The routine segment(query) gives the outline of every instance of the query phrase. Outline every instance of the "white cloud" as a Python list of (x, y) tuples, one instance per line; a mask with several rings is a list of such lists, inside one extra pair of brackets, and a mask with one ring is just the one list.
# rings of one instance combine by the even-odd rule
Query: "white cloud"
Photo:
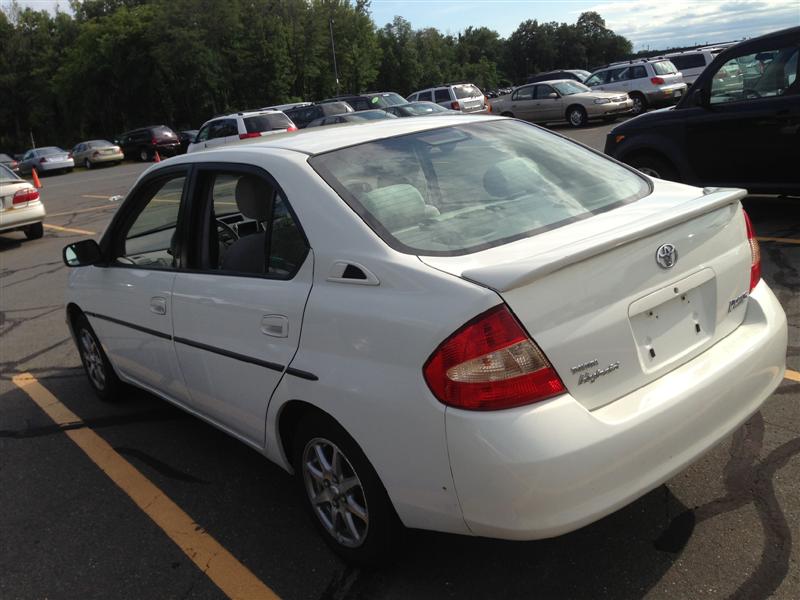
[(590, 9), (600, 13), (609, 28), (631, 40), (637, 50), (646, 47), (662, 49), (667, 47), (728, 41), (756, 36), (783, 28), (800, 25), (800, 3), (795, 0), (675, 0), (668, 2), (657, 2), (644, 0), (626, 1), (618, 0), (595, 5)]

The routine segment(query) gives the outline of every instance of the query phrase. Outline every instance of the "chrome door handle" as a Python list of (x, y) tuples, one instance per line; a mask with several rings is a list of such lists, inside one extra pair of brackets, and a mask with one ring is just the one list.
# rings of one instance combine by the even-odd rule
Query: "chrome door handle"
[(287, 317), (282, 315), (263, 315), (261, 322), (261, 332), (266, 335), (273, 337), (284, 338), (288, 337), (289, 327), (289, 322)]
[(166, 299), (163, 297), (152, 297), (150, 301), (150, 311), (156, 314), (161, 315), (166, 315), (167, 311), (166, 303)]

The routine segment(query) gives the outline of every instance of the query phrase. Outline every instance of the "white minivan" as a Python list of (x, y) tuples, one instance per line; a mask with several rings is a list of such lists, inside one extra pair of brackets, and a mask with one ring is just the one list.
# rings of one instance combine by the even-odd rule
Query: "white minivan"
[(187, 147), (187, 154), (232, 143), (246, 139), (260, 137), (277, 133), (297, 131), (297, 128), (290, 118), (280, 111), (276, 110), (261, 110), (250, 112), (241, 112), (225, 116), (217, 117), (206, 122), (200, 129), (195, 140)]
[(687, 85), (691, 86), (708, 64), (710, 64), (719, 52), (719, 49), (700, 49), (668, 54), (663, 57), (670, 60), (681, 73), (684, 81)]

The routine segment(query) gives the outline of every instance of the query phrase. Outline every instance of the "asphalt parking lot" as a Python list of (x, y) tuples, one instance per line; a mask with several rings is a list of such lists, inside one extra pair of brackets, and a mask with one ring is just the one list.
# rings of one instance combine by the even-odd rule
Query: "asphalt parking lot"
[[(21, 232), (0, 236), (0, 599), (53, 598), (283, 598), (287, 599), (524, 598), (800, 598), (800, 199), (751, 197), (744, 201), (761, 241), (763, 276), (781, 301), (790, 323), (787, 378), (758, 414), (721, 445), (684, 472), (632, 504), (585, 529), (551, 540), (517, 543), (411, 531), (399, 544), (397, 561), (378, 570), (351, 569), (328, 550), (302, 510), (290, 477), (248, 447), (144, 392), (114, 406), (99, 403), (88, 385), (64, 321), (63, 292), (68, 272), (60, 260), (63, 245), (85, 237), (98, 237), (118, 206), (109, 197), (124, 193), (147, 165), (129, 164), (44, 178), (41, 193), (48, 212), (44, 239), (26, 242)], [(555, 130), (601, 150), (609, 125), (594, 125), (578, 130), (556, 125)]]

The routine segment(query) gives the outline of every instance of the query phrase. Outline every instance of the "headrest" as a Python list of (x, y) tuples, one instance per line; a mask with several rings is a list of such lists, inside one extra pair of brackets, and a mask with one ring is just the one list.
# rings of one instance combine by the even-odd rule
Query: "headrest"
[(499, 162), (486, 171), (484, 178), (484, 187), (489, 194), (495, 197), (506, 198), (524, 194), (534, 193), (547, 183), (542, 177), (535, 163), (529, 159), (517, 157)]
[(269, 208), (274, 192), (273, 187), (259, 177), (245, 175), (238, 180), (235, 191), (235, 197), (238, 209), (246, 217), (261, 222), (266, 221), (269, 216)]
[(427, 205), (417, 188), (409, 184), (396, 184), (377, 188), (363, 195), (361, 199), (363, 204), (376, 218), (385, 227), (391, 231), (406, 228), (417, 224), (432, 216), (439, 214), (437, 208)]

